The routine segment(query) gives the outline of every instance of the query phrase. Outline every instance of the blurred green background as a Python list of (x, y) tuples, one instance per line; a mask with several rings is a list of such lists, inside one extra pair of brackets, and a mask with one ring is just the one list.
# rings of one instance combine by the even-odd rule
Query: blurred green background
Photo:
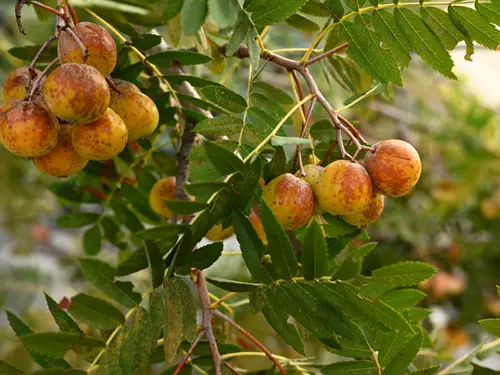
[[(365, 262), (365, 271), (401, 260), (420, 259), (440, 267), (439, 275), (420, 287), (430, 295), (421, 304), (434, 310), (426, 325), (443, 354), (455, 355), (482, 339), (477, 319), (500, 316), (500, 303), (495, 286), (500, 284), (500, 134), (498, 123), (500, 93), (495, 85), (500, 75), (494, 68), (499, 66), (500, 56), (491, 51), (477, 50), (473, 63), (463, 61), (464, 51), (459, 49), (454, 52), (460, 82), (447, 80), (429, 70), (415, 58), (410, 69), (405, 72), (405, 86), (394, 90), (392, 94), (368, 99), (348, 111), (345, 115), (356, 123), (370, 142), (391, 138), (400, 138), (412, 143), (420, 153), (423, 165), (423, 176), (412, 195), (397, 200), (387, 199), (383, 217), (369, 228), (370, 237), (380, 244)], [(0, 147), (0, 302), (0, 310), (9, 309), (19, 314), (36, 329), (48, 329), (53, 325), (45, 308), (42, 291), (46, 291), (58, 300), (86, 288), (79, 276), (75, 257), (82, 255), (80, 231), (57, 228), (55, 217), (64, 210), (49, 191), (47, 186), (59, 180), (40, 175), (29, 161), (15, 157)], [(0, 85), (12, 69), (27, 64), (7, 53), (14, 46), (42, 44), (53, 32), (53, 18), (39, 20), (31, 7), (25, 7), (22, 18), (29, 36), (22, 36), (17, 32), (12, 1), (1, 0), (0, 5)], [(240, 60), (228, 59), (214, 64), (208, 69), (192, 71), (223, 83), (244, 94), (248, 65)], [(271, 29), (265, 44), (272, 49), (307, 46), (314, 34), (300, 33), (284, 23)], [(4, 314), (0, 314), (0, 358), (8, 358), (13, 364), (20, 363), (27, 369), (27, 355), (9, 328)], [(275, 337), (260, 315), (256, 319), (244, 306), (236, 312), (245, 327), (249, 327), (271, 347), (286, 354), (285, 346)], [(221, 277), (239, 279), (246, 278), (246, 272), (238, 255), (224, 257), (208, 271)], [(318, 69), (313, 72), (317, 77), (323, 91), (337, 109), (352, 94), (339, 87), (333, 79), (321, 79), (322, 72)], [(286, 73), (273, 66), (266, 66), (260, 79), (291, 92)], [(112, 3), (92, 8), (112, 23), (129, 14), (103, 8)], [(93, 3), (81, 0), (73, 2), (82, 18), (86, 18), (79, 7)], [(173, 44), (175, 35), (159, 28), (166, 40)], [(228, 240), (225, 250), (238, 250), (236, 241)], [(108, 247), (100, 256), (112, 257), (116, 251)], [(181, 40), (178, 45), (193, 46), (193, 40)], [(314, 113), (315, 121), (325, 117), (322, 111)], [(133, 276), (138, 281), (147, 277), (141, 273)]]

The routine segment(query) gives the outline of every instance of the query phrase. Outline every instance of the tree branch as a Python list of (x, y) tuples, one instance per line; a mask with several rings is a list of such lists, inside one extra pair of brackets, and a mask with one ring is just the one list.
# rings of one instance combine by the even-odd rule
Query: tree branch
[(198, 344), (205, 333), (205, 331), (204, 330), (200, 330), (188, 351), (186, 353), (182, 360), (176, 368), (173, 374), (174, 375), (178, 375), (184, 366), (187, 361), (188, 361), (194, 350)]

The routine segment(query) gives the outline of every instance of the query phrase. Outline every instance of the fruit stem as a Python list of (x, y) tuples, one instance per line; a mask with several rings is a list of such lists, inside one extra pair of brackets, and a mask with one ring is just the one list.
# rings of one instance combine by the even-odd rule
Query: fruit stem
[(43, 78), (53, 66), (59, 62), (59, 58), (55, 58), (52, 62), (48, 64), (42, 72), (38, 75), (36, 80), (34, 82), (30, 92), (29, 93), (27, 97), (27, 100), (31, 100), (34, 94), (38, 88), (40, 83)]
[(74, 25), (78, 24), (79, 22), (77, 15), (74, 9), (70, 3), (69, 0), (66, 0), (66, 6), (68, 11), (70, 15)]
[(26, 85), (27, 91), (29, 94), (31, 88), (32, 78), (36, 76), (35, 67), (42, 54), (52, 42), (56, 39), (58, 38), (57, 33), (54, 33), (41, 47), (35, 56), (30, 65), (29, 68), (28, 80)]
[(336, 53), (340, 52), (344, 50), (348, 47), (348, 42), (346, 42), (321, 54), (307, 61), (302, 65), (307, 66), (308, 66), (318, 62), (325, 58), (326, 58)]
[(81, 50), (83, 55), (82, 60), (84, 64), (87, 59), (89, 54), (87, 49), (86, 47), (80, 38), (72, 29), (70, 25), (66, 25), (62, 26), (57, 26), (61, 33), (62, 32), (66, 32), (70, 34), (70, 35), (77, 44), (78, 46)]
[[(312, 98), (310, 106), (307, 115), (304, 125), (302, 129), (301, 138), (305, 138), (307, 134), (314, 107), (317, 101), (317, 97), (316, 96)], [(302, 150), (302, 146), (301, 145), (297, 145), (296, 150), (297, 158), (301, 175), (301, 176), (305, 177), (306, 175), (304, 168), (301, 151)], [(314, 149), (313, 151), (313, 156), (314, 154)]]
[(319, 164), (320, 165), (321, 165), (328, 162), (329, 158), (331, 154), (335, 148), (337, 146), (338, 142), (336, 139), (331, 145), (325, 154), (323, 158)]
[(17, 24), (19, 30), (22, 34), (27, 35), (21, 21), (21, 13), (22, 7), (26, 4), (30, 4), (38, 7), (52, 13), (61, 18), (65, 20), (65, 22), (69, 22), (68, 18), (63, 11), (58, 10), (37, 1), (27, 0), (17, 0), (15, 7), (15, 13)]
[(108, 76), (104, 79), (106, 79), (106, 81), (112, 90), (119, 94), (121, 93), (120, 91), (115, 84), (111, 77), (112, 76)]

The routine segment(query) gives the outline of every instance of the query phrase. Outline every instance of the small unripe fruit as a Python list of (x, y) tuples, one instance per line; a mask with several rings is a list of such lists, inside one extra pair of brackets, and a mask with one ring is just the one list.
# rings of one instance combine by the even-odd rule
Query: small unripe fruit
[(43, 88), (44, 99), (51, 111), (58, 117), (64, 120), (82, 124), (97, 120), (105, 111), (108, 107), (110, 102), (110, 93), (108, 85), (104, 77), (94, 68), (88, 65), (72, 63), (62, 65), (56, 69), (49, 75)]
[(315, 188), (320, 178), (320, 176), (324, 168), (320, 166), (313, 164), (308, 164), (304, 166), (304, 170), (306, 174), (307, 175), (301, 178), (308, 183), (312, 187), (313, 193), (315, 190)]
[(365, 226), (377, 220), (381, 216), (384, 206), (384, 196), (380, 194), (374, 193), (372, 197), (367, 205), (360, 211), (349, 215), (343, 216), (344, 221), (352, 225), (357, 226)]
[(110, 108), (114, 110), (124, 121), (129, 131), (129, 141), (135, 141), (141, 138), (152, 134), (158, 125), (159, 121), (159, 112), (154, 102), (147, 96), (141, 93), (129, 90), (113, 95), (110, 105)]
[(73, 128), (77, 125), (61, 124), (58, 136), (58, 141), (54, 149), (42, 156), (33, 159), (33, 164), (41, 171), (48, 175), (58, 177), (68, 176), (79, 172), (87, 165), (88, 161), (77, 153), (72, 144), (72, 134)]
[(252, 211), (249, 216), (250, 223), (260, 239), (264, 245), (267, 245), (268, 241), (267, 240), (266, 231), (265, 233), (264, 227), (258, 215), (253, 211)]
[(72, 140), (75, 150), (83, 157), (90, 160), (104, 161), (113, 158), (123, 151), (127, 143), (128, 135), (128, 131), (124, 122), (114, 111), (108, 108), (100, 118), (93, 122), (79, 125), (74, 128), (72, 135)]
[[(16, 69), (9, 74), (6, 79), (3, 86), (3, 95), (4, 101), (17, 100), (24, 100), (27, 96), (27, 92), (26, 87), (28, 83), (29, 79), (29, 68), (25, 67), (21, 67)], [(42, 72), (35, 70), (35, 76)], [(35, 81), (36, 77), (32, 78), (31, 82)], [(42, 86), (45, 79), (43, 77), (41, 85)]]
[(1, 126), (1, 136), (4, 147), (13, 154), (23, 157), (35, 157), (43, 155), (47, 153), (56, 146), (58, 137), (59, 123), (55, 116), (46, 108), (35, 101), (15, 101), (9, 103), (10, 108), (2, 115)]
[(269, 182), (263, 190), (262, 197), (267, 203), (282, 226), (287, 230), (293, 230), (307, 224), (314, 214), (314, 196), (311, 186), (303, 180), (289, 173), (287, 173), (277, 177)]
[(84, 63), (97, 69), (102, 75), (107, 76), (112, 72), (116, 64), (117, 56), (116, 44), (108, 32), (103, 28), (96, 24), (88, 22), (80, 22), (71, 29), (79, 38), (87, 50), (88, 54), (86, 61), (83, 61), (83, 51), (70, 33), (66, 30), (60, 33), (58, 45), (58, 53), (61, 63)]
[(225, 229), (222, 228), (222, 224), (217, 224), (210, 229), (205, 236), (208, 240), (215, 242), (224, 240), (228, 238), (234, 234), (234, 228), (232, 225), (228, 227)]
[(386, 196), (397, 197), (405, 195), (411, 191), (418, 181), (421, 173), (421, 162), (418, 153), (413, 146), (406, 142), (392, 139), (379, 142), (373, 146), (374, 152), (369, 151), (365, 156), (365, 167), (369, 174), (372, 180), (374, 190)]
[(315, 187), (315, 194), (318, 202), (322, 210), (333, 215), (348, 215), (360, 211), (363, 207), (367, 205), (372, 195), (372, 187), (369, 175), (365, 169), (357, 163), (344, 160), (338, 160), (325, 167)]
[(172, 219), (173, 213), (167, 206), (163, 200), (167, 200), (174, 199), (176, 190), (176, 178), (172, 176), (164, 178), (156, 182), (152, 188), (149, 194), (149, 203), (152, 209), (157, 213), (163, 217), (167, 219)]

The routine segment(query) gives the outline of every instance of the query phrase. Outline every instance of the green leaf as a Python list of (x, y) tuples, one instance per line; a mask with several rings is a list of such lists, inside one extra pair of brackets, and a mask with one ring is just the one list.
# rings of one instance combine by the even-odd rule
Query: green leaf
[(221, 174), (228, 175), (245, 169), (245, 166), (242, 160), (232, 152), (216, 143), (207, 141), (204, 145), (207, 155), (210, 160)]
[(240, 8), (237, 0), (208, 0), (208, 7), (211, 15), (214, 19), (220, 28), (223, 28), (233, 26), (236, 22), (238, 11)]
[(222, 86), (222, 85), (214, 81), (204, 78), (192, 75), (174, 74), (168, 74), (163, 76), (163, 78), (167, 79), (170, 83), (178, 85), (182, 84), (182, 82), (186, 82), (190, 83), (194, 87), (200, 87), (212, 86), (216, 85)]
[(65, 332), (83, 334), (83, 332), (75, 321), (63, 310), (59, 308), (57, 302), (53, 299), (46, 293), (44, 293), (47, 305), (56, 323), (61, 331)]
[(318, 24), (303, 16), (298, 14), (293, 14), (292, 16), (288, 17), (285, 21), (286, 23), (295, 28), (301, 31), (307, 32), (311, 32), (318, 31), (320, 28)]
[(379, 282), (396, 287), (401, 286), (410, 286), (426, 280), (434, 275), (438, 271), (435, 267), (429, 264), (421, 262), (415, 262), (410, 261), (406, 262), (401, 262), (374, 270), (370, 279), (373, 282)]
[(385, 367), (384, 371), (384, 375), (399, 375), (406, 371), (407, 367), (412, 361), (416, 356), (422, 344), (423, 338), (421, 334), (417, 334), (411, 339), (408, 342), (400, 351), (398, 355)]
[(330, 215), (324, 215), (325, 219), (326, 219), (327, 223), (322, 225), (324, 232), (325, 230), (326, 237), (334, 238), (357, 232), (358, 230), (357, 228), (347, 223), (339, 217), (335, 217)]
[(322, 119), (313, 124), (310, 129), (310, 133), (312, 137), (320, 141), (326, 142), (330, 142), (336, 138), (336, 131), (330, 120), (326, 119)]
[(135, 210), (142, 215), (149, 219), (153, 221), (159, 221), (160, 219), (159, 215), (152, 210), (149, 203), (148, 196), (142, 191), (129, 184), (122, 184), (120, 191), (123, 195), (130, 203)]
[(253, 0), (246, 10), (252, 13), (252, 19), (255, 24), (259, 26), (265, 26), (274, 24), (282, 21), (294, 14), (307, 3), (308, 0)]
[(426, 295), (426, 294), (416, 289), (403, 289), (399, 290), (389, 291), (379, 298), (388, 305), (396, 309), (403, 309), (411, 307), (415, 305), (421, 301)]
[(236, 174), (230, 179), (232, 198), (238, 208), (245, 209), (252, 198), (258, 199), (260, 189), (259, 181), (262, 170), (262, 162), (260, 158), (256, 158), (254, 162), (245, 164), (247, 167), (245, 171)]
[(177, 160), (173, 157), (165, 153), (159, 152), (153, 152), (152, 157), (155, 163), (160, 169), (162, 172), (169, 176), (176, 175), (177, 167)]
[(180, 13), (184, 2), (184, 0), (166, 0), (166, 5), (165, 10), (166, 8), (164, 15), (165, 21), (168, 21), (172, 19)]
[(318, 278), (327, 274), (328, 270), (327, 245), (320, 226), (314, 219), (306, 229), (306, 233), (303, 241), (302, 258), (302, 265), (304, 277), (307, 280), (311, 280)]
[(120, 310), (103, 300), (86, 294), (81, 293), (71, 298), (71, 304), (68, 310), (75, 318), (83, 322), (90, 327), (100, 329), (111, 330), (124, 323), (125, 319)]
[(291, 96), (283, 90), (279, 88), (265, 82), (261, 81), (257, 81), (252, 84), (252, 92), (260, 93), (269, 97), (273, 99), (275, 102), (286, 105), (293, 105), (294, 102)]
[(309, 139), (305, 138), (295, 137), (289, 137), (273, 136), (270, 143), (274, 146), (293, 145), (305, 145), (309, 147), (310, 143)]
[(304, 355), (304, 345), (297, 329), (294, 325), (288, 322), (289, 317), (289, 313), (285, 310), (281, 304), (277, 303), (273, 300), (265, 303), (262, 309), (262, 312), (269, 323), (278, 334), (282, 338), (297, 352)]
[(230, 116), (219, 116), (221, 117), (210, 118), (198, 123), (193, 130), (195, 132), (201, 134), (205, 136), (216, 136), (231, 135), (237, 133), (242, 130), (243, 124), (243, 120)]
[(428, 64), (437, 71), (446, 77), (456, 79), (456, 77), (452, 71), (453, 66), (453, 62), (449, 54), (439, 40), (427, 27), (417, 14), (411, 10), (404, 8), (395, 8), (394, 15), (396, 23), (402, 32), (408, 39), (414, 51)]
[(151, 270), (151, 277), (153, 289), (154, 289), (162, 285), (164, 278), (164, 272), (165, 270), (162, 253), (157, 244), (153, 241), (149, 240), (150, 241), (145, 241), (145, 248), (149, 266)]
[(1, 360), (0, 361), (0, 374), (5, 375), (23, 375), (24, 373), (16, 368)]
[(339, 0), (325, 0), (324, 4), (332, 13), (335, 17), (333, 17), (337, 20), (341, 18), (344, 14), (344, 7), (341, 1)]
[(146, 240), (169, 240), (174, 239), (180, 234), (184, 232), (186, 226), (182, 224), (177, 224), (169, 223), (154, 227), (137, 232), (136, 235), (140, 238)]
[(492, 23), (498, 25), (500, 24), (500, 2), (482, 3), (477, 2), (475, 5), (476, 10), (485, 18)]
[(500, 337), (500, 319), (484, 319), (479, 321), (481, 327), (489, 333), (496, 336)]
[(185, 339), (191, 342), (194, 340), (197, 332), (197, 310), (195, 302), (191, 291), (185, 281), (180, 278), (176, 277), (170, 281), (170, 287), (176, 289), (181, 299), (181, 303), (180, 307), (182, 311), (182, 333)]
[(119, 357), (114, 350), (108, 349), (104, 353), (100, 362), (99, 363), (99, 375), (123, 375), (123, 373), (120, 364)]
[(207, 86), (200, 89), (200, 91), (205, 98), (211, 102), (224, 109), (234, 113), (240, 113), (245, 111), (247, 104), (244, 98), (238, 94), (231, 90), (223, 86), (217, 86)]
[(340, 362), (331, 364), (327, 366), (322, 369), (322, 374), (325, 375), (375, 375), (378, 373), (378, 368), (374, 362), (363, 360), (358, 361)]
[(276, 271), (277, 276), (281, 279), (290, 280), (297, 275), (298, 269), (297, 260), (293, 248), (285, 231), (265, 201), (261, 200), (261, 219), (268, 236), (268, 249), (271, 256), (273, 267)]
[(272, 283), (273, 279), (274, 271), (271, 266), (267, 263), (262, 264), (262, 258), (264, 255), (265, 248), (248, 219), (240, 210), (234, 210), (232, 214), (232, 220), (236, 236), (241, 248), (242, 256), (245, 263), (254, 280), (266, 283)]
[(216, 286), (220, 288), (228, 291), (241, 293), (242, 292), (250, 292), (262, 286), (262, 284), (244, 282), (240, 281), (223, 279), (217, 278), (211, 278), (207, 277), (207, 281)]
[[(378, 10), (373, 13), (372, 18), (373, 26), (376, 32), (386, 47), (389, 47), (396, 58), (403, 66), (408, 67), (411, 59), (409, 53), (411, 47), (410, 43), (398, 28), (392, 14), (385, 10)], [(427, 9), (422, 7), (421, 9)]]
[(131, 37), (131, 44), (135, 46), (137, 48), (141, 50), (146, 51), (162, 43), (162, 38), (160, 35), (150, 34), (139, 34), (141, 35)]
[(83, 244), (84, 250), (86, 255), (90, 256), (97, 255), (101, 248), (102, 243), (101, 242), (101, 235), (100, 226), (97, 224), (85, 231), (83, 235)]
[(141, 247), (128, 256), (118, 267), (116, 272), (116, 276), (125, 276), (142, 270), (148, 267), (148, 259), (145, 251), (146, 251), (144, 247)]
[(475, 10), (469, 7), (455, 6), (450, 6), (448, 9), (449, 14), (463, 26), (469, 33), (473, 40), (490, 49), (495, 50), (497, 49), (500, 43), (500, 31), (498, 30), (485, 19)]
[[(35, 56), (42, 46), (40, 45), (32, 45), (30, 46), (14, 47), (9, 49), (8, 52), (11, 55), (19, 59), (27, 61), (32, 61)], [(43, 63), (48, 63), (57, 57), (57, 47), (53, 44), (48, 46), (41, 55), (38, 62)]]
[(259, 34), (255, 27), (252, 27), (247, 35), (247, 42), (250, 62), (252, 67), (254, 71), (258, 71), (260, 64), (260, 55), (261, 53), (260, 48), (257, 42), (257, 38), (259, 37)]
[(196, 34), (204, 22), (208, 12), (208, 7), (207, 0), (184, 0), (184, 4), (181, 13), (181, 24), (183, 32), (187, 35), (192, 35)]
[(157, 346), (157, 341), (163, 329), (164, 321), (165, 317), (164, 316), (165, 311), (164, 308), (163, 300), (160, 294), (156, 292), (152, 292), (149, 298), (149, 314), (151, 325), (152, 334), (151, 343), (152, 351), (154, 351)]
[[(167, 67), (171, 66), (173, 60), (177, 62), (182, 65), (193, 65), (204, 64), (211, 61), (213, 59), (210, 57), (196, 52), (177, 50), (171, 50), (167, 51), (161, 52), (148, 56), (147, 60), (151, 63), (160, 67)], [(197, 0), (190, 0), (195, 1)]]
[(235, 54), (238, 49), (240, 45), (245, 39), (251, 26), (250, 20), (246, 12), (241, 9), (238, 13), (237, 20), (230, 40), (227, 46), (225, 54), (227, 56), (231, 56)]
[(85, 371), (73, 369), (63, 369), (56, 368), (52, 369), (49, 369), (39, 370), (30, 374), (31, 375), (84, 375), (88, 374)]
[(432, 375), (436, 373), (440, 368), (440, 365), (435, 365), (437, 366), (428, 367), (424, 369), (419, 370), (419, 371), (412, 372), (409, 374), (416, 375)]
[(223, 250), (223, 242), (217, 242), (202, 247), (192, 252), (187, 256), (186, 260), (185, 265), (191, 268), (196, 268), (201, 270), (205, 269), (209, 267), (219, 259)]
[[(46, 368), (70, 368), (70, 366), (65, 360), (58, 358), (54, 358), (50, 356), (32, 350), (28, 350), (30, 354), (33, 358), (41, 367)], [(22, 338), (22, 337), (33, 333), (29, 326), (26, 325), (21, 319), (11, 312), (7, 310), (7, 317), (10, 325), (17, 337)]]
[(135, 336), (137, 344), (137, 349), (135, 353), (132, 372), (135, 374), (143, 374), (145, 373), (150, 361), (150, 357), (153, 349), (151, 345), (153, 334), (150, 320), (148, 312), (143, 307), (139, 307), (137, 312), (135, 314), (133, 324), (129, 332), (128, 337)]
[(393, 83), (398, 85), (402, 85), (401, 73), (395, 59), (389, 51), (381, 48), (378, 40), (365, 24), (368, 22), (365, 14), (360, 17), (363, 23), (359, 23), (345, 22), (340, 25), (344, 34), (350, 41), (348, 51), (349, 57), (378, 81), (382, 83)]
[(96, 259), (81, 258), (79, 260), (80, 266), (86, 279), (105, 294), (119, 303), (127, 307), (132, 308), (136, 306), (135, 301), (115, 283), (112, 282), (115, 274), (115, 269), (106, 263)]
[(182, 340), (183, 326), (183, 313), (181, 308), (183, 296), (179, 295), (177, 280), (175, 278), (168, 280), (165, 286), (165, 310), (164, 333), (164, 353), (166, 362), (169, 364), (176, 358), (178, 350)]
[(191, 195), (198, 197), (198, 196), (209, 197), (221, 190), (223, 188), (227, 188), (228, 184), (225, 182), (211, 181), (213, 182), (203, 182), (184, 184), (184, 190)]
[(68, 350), (79, 348), (83, 349), (100, 348), (105, 348), (105, 343), (101, 340), (80, 334), (64, 332), (46, 332), (42, 333), (30, 333), (19, 338), (26, 348), (37, 352), (38, 353), (49, 355), (58, 358), (63, 358)]
[(433, 7), (421, 7), (420, 11), (422, 18), (429, 27), (437, 36), (443, 44), (448, 50), (453, 50), (460, 41), (464, 39), (464, 35), (459, 31), (447, 13), (441, 9)]
[(203, 202), (183, 200), (164, 200), (165, 203), (170, 210), (176, 213), (183, 215), (189, 215), (200, 211), (208, 207), (208, 204)]
[(331, 13), (325, 4), (320, 3), (313, 0), (309, 0), (300, 10), (300, 12), (306, 14), (318, 17), (322, 17), (325, 18), (329, 17)]
[(129, 229), (133, 234), (144, 229), (143, 225), (135, 215), (135, 214), (126, 207), (123, 202), (116, 199), (114, 199), (110, 202), (110, 206), (114, 212), (119, 222)]
[(95, 213), (77, 212), (64, 215), (57, 218), (56, 223), (59, 226), (66, 228), (78, 228), (89, 225), (95, 223), (99, 219), (99, 215)]

